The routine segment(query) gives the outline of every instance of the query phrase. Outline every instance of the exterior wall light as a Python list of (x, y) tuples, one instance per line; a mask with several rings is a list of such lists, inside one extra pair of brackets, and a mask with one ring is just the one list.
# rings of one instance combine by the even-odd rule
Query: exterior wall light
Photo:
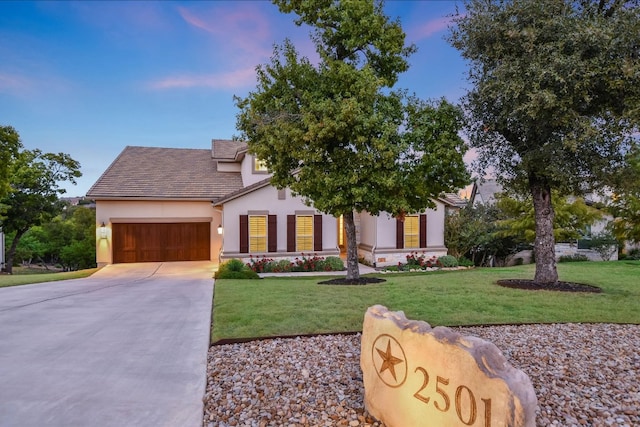
[(221, 224), (217, 227), (217, 233), (220, 235), (224, 234), (223, 233), (223, 228)]
[(100, 238), (102, 239), (106, 239), (107, 237), (107, 228), (103, 220), (99, 229), (100, 233)]

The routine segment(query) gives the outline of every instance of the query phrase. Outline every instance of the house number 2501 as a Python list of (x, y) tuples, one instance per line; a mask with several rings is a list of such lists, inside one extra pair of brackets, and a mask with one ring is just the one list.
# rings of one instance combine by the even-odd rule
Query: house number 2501
[[(421, 387), (413, 396), (426, 404), (432, 404), (438, 410), (445, 413), (451, 409), (451, 400), (449, 395), (445, 389), (449, 384), (449, 379), (438, 376), (436, 377), (435, 392), (438, 396), (425, 396), (426, 390), (429, 384), (430, 378), (427, 370), (422, 367), (416, 367), (415, 373), (420, 372), (423, 376), (423, 383)], [(471, 390), (466, 385), (461, 385), (456, 388), (454, 399), (454, 407), (459, 420), (465, 425), (472, 426), (476, 421), (478, 415), (476, 398)], [(491, 427), (491, 399), (487, 399), (481, 398), (484, 409), (484, 427)], [(464, 415), (462, 405), (463, 399), (468, 400), (468, 404), (469, 410)]]

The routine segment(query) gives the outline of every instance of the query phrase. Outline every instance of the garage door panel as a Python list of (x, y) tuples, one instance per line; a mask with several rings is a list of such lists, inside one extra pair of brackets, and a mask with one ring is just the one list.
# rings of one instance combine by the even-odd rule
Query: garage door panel
[(113, 225), (113, 263), (179, 261), (210, 260), (210, 224), (205, 222), (196, 223), (145, 223), (123, 224), (117, 223)]

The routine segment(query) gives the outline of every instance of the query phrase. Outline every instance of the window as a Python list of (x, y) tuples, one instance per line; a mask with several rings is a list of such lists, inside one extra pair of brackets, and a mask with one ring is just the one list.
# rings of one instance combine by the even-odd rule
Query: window
[(322, 251), (323, 247), (322, 232), (323, 228), (322, 223), (323, 219), (323, 215), (316, 215), (311, 211), (302, 211), (295, 214), (287, 215), (287, 227), (286, 234), (287, 238), (286, 243), (287, 252), (297, 252)]
[(313, 215), (296, 215), (296, 249), (298, 252), (311, 251), (313, 250)]
[(420, 247), (419, 242), (420, 233), (419, 226), (419, 218), (416, 214), (415, 216), (406, 216), (404, 220), (404, 248), (416, 248)]
[(267, 252), (267, 215), (253, 215), (249, 217), (249, 252)]
[(265, 161), (260, 159), (254, 158), (254, 172), (260, 172), (260, 173), (264, 172), (268, 172), (267, 166)]
[(404, 219), (396, 219), (396, 249), (415, 248), (427, 248), (427, 214), (421, 214), (419, 215), (409, 215), (404, 217)]

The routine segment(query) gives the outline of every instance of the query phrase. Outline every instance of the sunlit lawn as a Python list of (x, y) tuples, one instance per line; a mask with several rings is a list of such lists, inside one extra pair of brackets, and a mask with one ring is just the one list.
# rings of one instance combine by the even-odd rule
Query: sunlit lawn
[(10, 275), (6, 274), (0, 274), (0, 288), (5, 287), (29, 284), (54, 281), (82, 278), (89, 276), (98, 270), (98, 268), (81, 270), (68, 272), (52, 272), (42, 269), (30, 269), (19, 267), (13, 269), (14, 274)]
[(640, 323), (640, 261), (619, 261), (615, 262), (587, 262), (558, 264), (560, 279), (602, 287), (603, 293), (593, 294), (509, 289), (495, 285), (496, 280), (510, 278), (533, 278), (534, 265), (500, 268), (487, 268), (459, 271), (378, 275), (388, 281), (364, 286), (339, 286), (317, 285), (324, 277), (267, 278), (259, 280), (218, 280), (215, 285), (212, 337), (212, 342), (225, 339), (357, 331), (361, 330), (363, 316), (369, 306), (380, 304), (394, 311), (404, 311), (408, 318), (427, 321), (432, 325), (455, 325), (576, 322)]

